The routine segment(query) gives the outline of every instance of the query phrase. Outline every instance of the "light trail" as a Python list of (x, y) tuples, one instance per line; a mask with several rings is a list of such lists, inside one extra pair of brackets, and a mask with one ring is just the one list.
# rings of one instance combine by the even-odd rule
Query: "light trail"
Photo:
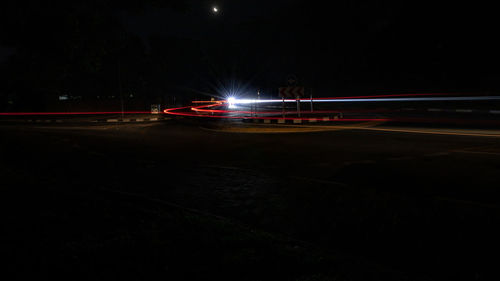
[[(313, 102), (335, 102), (339, 103), (346, 102), (390, 102), (413, 101), (475, 101), (496, 100), (500, 100), (500, 95), (499, 97), (493, 96), (479, 96), (475, 97), (421, 97), (403, 98), (366, 98), (325, 98), (313, 99)], [(237, 104), (277, 103), (285, 102), (288, 103), (295, 103), (298, 101), (302, 103), (310, 103), (312, 99), (284, 99), (286, 100), (278, 99), (261, 100), (253, 99), (238, 99), (232, 103)]]
[[(210, 105), (204, 105), (196, 107), (190, 106), (176, 108), (172, 108), (164, 110), (164, 113), (173, 115), (191, 117), (211, 118), (228, 119), (242, 119), (247, 120), (245, 119), (270, 120), (318, 120), (318, 118), (306, 117), (303, 118), (299, 117), (284, 117), (286, 118), (278, 117), (268, 117), (246, 116), (235, 116), (213, 115), (201, 115), (196, 113), (184, 112), (173, 112), (182, 110), (191, 109), (191, 110), (196, 109), (195, 112), (201, 108), (212, 106), (218, 106), (221, 104), (212, 104)], [(387, 121), (390, 119), (382, 118), (350, 118), (348, 119), (332, 119), (328, 121), (332, 121), (357, 122), (376, 121)]]
[[(244, 116), (227, 116), (205, 115), (200, 115), (189, 113), (174, 113), (174, 115), (192, 117), (210, 118), (229, 119), (233, 119), (254, 120), (252, 119), (261, 120), (313, 120), (317, 121), (319, 118), (306, 117), (302, 118), (298, 117), (266, 117)], [(326, 121), (349, 122), (362, 122), (377, 121), (384, 122), (389, 121), (392, 119), (384, 118), (343, 118), (341, 119), (335, 119), (323, 120)], [(165, 112), (168, 114), (172, 114), (173, 113)]]
[[(62, 116), (67, 115), (97, 115), (120, 114), (151, 114), (151, 111), (128, 111), (124, 112), (118, 111), (106, 111), (102, 112), (0, 112), (0, 116), (43, 116), (58, 115)], [(328, 102), (335, 101), (339, 102), (346, 101), (359, 101), (363, 100), (366, 101), (370, 98), (380, 100), (380, 98), (410, 97), (425, 96), (434, 96), (453, 95), (446, 93), (424, 93), (422, 94), (399, 94), (367, 96), (338, 97), (324, 98), (313, 98), (312, 100), (318, 102)], [(276, 102), (274, 103), (282, 102), (282, 99), (266, 100), (240, 99), (242, 100), (236, 100), (237, 103), (269, 103)], [(218, 101), (192, 101), (193, 104), (210, 104), (206, 107), (214, 107), (228, 103), (224, 100), (220, 100)], [(211, 113), (238, 113), (238, 111), (212, 111), (205, 111)], [(194, 112), (195, 111), (203, 112), (205, 107), (192, 107)], [(292, 99), (285, 99), (285, 102), (295, 102), (298, 100)], [(301, 102), (310, 102), (311, 99), (300, 99)], [(266, 114), (273, 114), (276, 112), (267, 112)], [(325, 112), (322, 113), (337, 113), (335, 112)], [(168, 109), (169, 113), (171, 113), (172, 109)], [(250, 114), (247, 110), (244, 114)]]
[(216, 103), (214, 104), (203, 105), (201, 106), (191, 107), (191, 110), (197, 112), (209, 112), (213, 110), (205, 110), (202, 108), (206, 108), (215, 107), (223, 105), (222, 103)]
[[(234, 114), (238, 113), (243, 114), (254, 114), (256, 113), (260, 115), (267, 114), (283, 114), (283, 111), (259, 111), (255, 112), (255, 111), (231, 110), (227, 110), (205, 109), (200, 109), (198, 106), (191, 109), (196, 112), (209, 113), (221, 113)], [(353, 112), (360, 113), (368, 113), (387, 112), (396, 111), (398, 110), (382, 109), (374, 109), (372, 110), (341, 110), (343, 111), (335, 110), (316, 110), (312, 112), (306, 111), (303, 113), (312, 114), (333, 114)], [(293, 114), (297, 114), (297, 111), (285, 111), (284, 114), (287, 115)]]
[[(441, 123), (445, 124), (449, 123), (462, 124), (477, 124), (500, 125), (500, 120), (469, 120), (446, 118), (442, 119), (426, 118), (403, 118), (399, 117), (393, 118), (344, 118), (334, 119), (330, 118), (326, 120), (320, 118), (310, 117), (269, 117), (247, 116), (231, 116), (209, 115), (202, 115), (186, 112), (179, 112), (173, 113), (167, 109), (164, 113), (169, 114), (190, 117), (213, 118), (225, 119), (260, 120), (289, 120), (316, 121), (321, 120), (324, 122), (386, 122), (417, 123)], [(190, 107), (177, 108), (180, 109), (185, 109)]]
[[(313, 101), (334, 100), (355, 99), (359, 99), (382, 98), (409, 97), (442, 96), (451, 96), (456, 94), (446, 93), (421, 93), (419, 94), (398, 94), (376, 95), (353, 96), (343, 97), (334, 97), (316, 98), (312, 98), (312, 102)], [(281, 99), (261, 100), (257, 99), (238, 99), (235, 101), (244, 101), (244, 103), (251, 103), (260, 101), (263, 102), (269, 101), (274, 102), (280, 102), (284, 101)], [(302, 98), (298, 101), (305, 102), (310, 102), (311, 98)], [(285, 99), (285, 102), (296, 102), (298, 99)], [(198, 100), (197, 103), (201, 103)], [(208, 102), (210, 101), (205, 101)]]
[(193, 104), (204, 103), (218, 103), (218, 102), (222, 103), (225, 101), (192, 101)]
[[(213, 109), (216, 107), (226, 106), (230, 103), (226, 100), (221, 101), (199, 101), (193, 102), (201, 105), (167, 109), (163, 112), (167, 114), (190, 117), (250, 120), (292, 120), (313, 121), (348, 122), (365, 122), (369, 121), (384, 122), (389, 121), (415, 123), (419, 122), (426, 123), (444, 123), (471, 124), (475, 123), (488, 124), (500, 124), (500, 121), (492, 120), (469, 120), (445, 118), (444, 119), (426, 118), (395, 117), (389, 118), (382, 117), (380, 118), (319, 118), (309, 115), (316, 114), (338, 114), (350, 112), (355, 113), (393, 112), (398, 110), (383, 109), (369, 110), (332, 110), (302, 111), (308, 117), (291, 117), (286, 115), (298, 114), (298, 111), (284, 111), (280, 110), (272, 111), (259, 111), (237, 110)], [(500, 96), (449, 96), (452, 94), (441, 94), (434, 93), (430, 94), (407, 94), (345, 97), (323, 98), (316, 98), (311, 101), (318, 103), (329, 102), (407, 102), (432, 101), (477, 101), (500, 100)], [(272, 99), (268, 100), (246, 99), (232, 99), (230, 104), (247, 104), (280, 103), (284, 102), (291, 103), (296, 103), (297, 99)], [(310, 103), (311, 99), (301, 99), (297, 101), (304, 103)], [(274, 116), (261, 116), (263, 115), (276, 115)]]
[[(193, 105), (189, 106), (167, 109), (162, 112), (166, 114), (190, 117), (229, 119), (292, 120), (299, 120), (310, 121), (323, 119), (310, 116), (310, 115), (323, 114), (362, 113), (393, 112), (398, 110), (383, 109), (365, 110), (328, 110), (302, 111), (308, 117), (292, 117), (288, 115), (297, 114), (297, 111), (284, 111), (280, 110), (270, 111), (260, 111), (238, 110), (214, 109), (217, 107), (228, 106), (228, 100), (219, 100), (217, 101), (192, 101)], [(271, 99), (267, 100), (253, 99), (232, 99), (230, 104), (259, 104), (280, 103), (284, 102), (289, 103), (295, 103), (298, 101), (302, 103), (316, 103), (339, 102), (343, 103), (382, 102), (409, 102), (432, 101), (485, 101), (500, 100), (500, 96), (450, 96), (454, 94), (442, 93), (428, 93), (424, 94), (401, 94), (343, 97), (304, 99)], [(497, 124), (498, 122), (494, 120), (473, 120), (449, 119), (413, 118), (324, 118), (325, 121), (340, 122), (363, 121), (384, 121), (437, 123), (442, 122), (468, 123), (479, 122), (491, 124)], [(151, 111), (129, 111), (125, 112), (117, 111), (107, 111), (103, 112), (14, 112), (0, 113), (0, 116), (52, 116), (101, 115), (124, 114), (151, 114)], [(261, 116), (263, 115), (276, 115), (274, 116)]]
[[(464, 130), (453, 131), (449, 131), (426, 129), (402, 128), (395, 128), (373, 127), (367, 127), (363, 128), (359, 128), (362, 130), (381, 131), (387, 132), (410, 133), (422, 134), (443, 135), (463, 136), (482, 137), (489, 137), (500, 138), (500, 134), (486, 133), (486, 131), (482, 132), (477, 132), (473, 131), (469, 132)], [(473, 153), (475, 152), (455, 151), (451, 152), (458, 152)], [(356, 127), (351, 129), (357, 129)]]
[[(0, 116), (44, 116), (44, 115), (48, 116), (55, 115), (59, 116), (70, 115), (105, 115), (118, 114), (122, 114), (122, 111), (117, 111), (119, 112), (15, 112), (9, 113), (11, 112), (4, 113), (0, 112)], [(124, 114), (153, 114), (149, 111), (126, 111), (128, 112), (123, 112), (123, 113)]]
[[(361, 101), (366, 101), (370, 98), (375, 99), (379, 101), (384, 98), (406, 97), (427, 96), (435, 96), (452, 95), (445, 93), (425, 93), (421, 94), (402, 94), (380, 95), (363, 96), (341, 97), (307, 99), (299, 99), (300, 102), (305, 102), (307, 103), (312, 101), (321, 102), (326, 102), (324, 101), (332, 102)], [(295, 111), (288, 111), (284, 112), (272, 111), (260, 112), (233, 110), (223, 110), (205, 109), (205, 108), (221, 106), (230, 102), (227, 99), (222, 101), (193, 101), (193, 103), (209, 103), (209, 105), (191, 107), (191, 110), (197, 112), (215, 114), (213, 113), (240, 114), (283, 114), (288, 115), (298, 113)], [(249, 104), (262, 103), (297, 102), (297, 99), (273, 99), (269, 100), (251, 99), (236, 99), (232, 98), (230, 104)], [(339, 111), (316, 111), (307, 113), (315, 114), (329, 114), (342, 113)], [(164, 112), (168, 114), (172, 114), (171, 110)], [(377, 112), (383, 112), (381, 110)], [(368, 110), (363, 112), (369, 112)], [(375, 110), (370, 112), (376, 112)]]

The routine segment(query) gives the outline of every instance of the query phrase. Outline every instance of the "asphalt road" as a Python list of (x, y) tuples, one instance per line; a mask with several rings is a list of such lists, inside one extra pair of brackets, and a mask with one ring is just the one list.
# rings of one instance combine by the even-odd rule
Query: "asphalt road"
[[(85, 208), (107, 202), (103, 210), (114, 210), (114, 198), (137, 198), (131, 204), (140, 209), (149, 208), (158, 200), (172, 208), (228, 220), (233, 223), (303, 243), (305, 248), (318, 250), (335, 257), (336, 268), (331, 264), (313, 265), (308, 273), (286, 275), (282, 269), (292, 264), (277, 265), (274, 278), (302, 280), (296, 276), (320, 276), (317, 280), (330, 280), (332, 267), (347, 273), (336, 279), (341, 280), (385, 279), (388, 273), (397, 281), (402, 276), (409, 280), (490, 280), (496, 277), (496, 259), (492, 258), (499, 250), (497, 223), (500, 216), (500, 139), (495, 131), (386, 127), (382, 124), (367, 123), (337, 126), (287, 127), (252, 125), (221, 125), (172, 120), (160, 123), (67, 126), (62, 124), (21, 126), (2, 125), (0, 143), (0, 168), (2, 181), (3, 205), (10, 209), (4, 213), (7, 224), (7, 239), (18, 276), (30, 276), (30, 272), (49, 274), (54, 265), (49, 261), (58, 261), (58, 249), (72, 249), (81, 244), (87, 258), (74, 263), (82, 271), (91, 268), (95, 273), (88, 278), (100, 277), (99, 267), (92, 263), (92, 255), (100, 255), (98, 245), (105, 244), (117, 230), (112, 228), (103, 238), (97, 227), (68, 203), (86, 198)], [(111, 220), (125, 221), (120, 229), (137, 225), (129, 209), (123, 213), (112, 213)], [(136, 276), (142, 276), (136, 262), (126, 261), (129, 269), (134, 268)], [(338, 260), (350, 261), (348, 269), (338, 266)], [(370, 272), (367, 276), (348, 275), (355, 271)], [(55, 240), (51, 237), (61, 231), (66, 234)], [(105, 199), (94, 199), (101, 192), (106, 193)], [(128, 236), (137, 238), (135, 232), (126, 232)], [(42, 262), (47, 251), (52, 253)], [(190, 266), (203, 268), (200, 264)]]

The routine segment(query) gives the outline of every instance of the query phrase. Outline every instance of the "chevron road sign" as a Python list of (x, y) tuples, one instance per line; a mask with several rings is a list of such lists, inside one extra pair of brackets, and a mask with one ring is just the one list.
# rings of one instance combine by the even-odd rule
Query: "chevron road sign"
[(279, 93), (280, 97), (285, 98), (294, 98), (303, 97), (305, 92), (304, 87), (280, 87), (279, 89)]

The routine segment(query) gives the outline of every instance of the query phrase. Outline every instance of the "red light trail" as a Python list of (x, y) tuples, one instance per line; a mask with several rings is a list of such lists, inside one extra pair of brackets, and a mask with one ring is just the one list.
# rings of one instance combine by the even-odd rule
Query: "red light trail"
[[(251, 119), (264, 120), (297, 120), (310, 121), (319, 120), (335, 122), (376, 121), (419, 122), (430, 122), (434, 123), (445, 122), (465, 123), (480, 122), (481, 120), (444, 119), (399, 117), (387, 118), (338, 118), (339, 116), (332, 118), (328, 117), (324, 118), (314, 116), (320, 114), (335, 114), (339, 115), (343, 113), (370, 113), (393, 112), (398, 111), (389, 109), (347, 110), (327, 110), (305, 111), (301, 112), (307, 117), (295, 117), (291, 116), (299, 113), (291, 110), (259, 111), (216, 109), (218, 107), (232, 105), (226, 100), (220, 100), (218, 101), (192, 101), (192, 106), (165, 109), (162, 113), (166, 114), (189, 117), (193, 117), (221, 119), (234, 119), (247, 120)], [(458, 101), (481, 100), (500, 100), (500, 97), (476, 96), (470, 96), (466, 97), (462, 95), (445, 93), (422, 93), (418, 94), (395, 94), (381, 95), (321, 98), (295, 100), (295, 99), (256, 100), (248, 99), (234, 99), (234, 104), (239, 104), (254, 105), (262, 103), (301, 102), (313, 102), (317, 104), (325, 102), (377, 102), (410, 101)], [(0, 113), (0, 116), (57, 116), (100, 115), (135, 114), (153, 114), (148, 111), (105, 111), (103, 112), (14, 112)], [(483, 123), (493, 123), (498, 122), (494, 120), (483, 120)]]
[[(69, 115), (103, 115), (122, 114), (121, 110), (120, 112), (23, 112), (1, 113), (0, 111), (0, 116), (47, 116), (56, 115), (60, 116)], [(128, 112), (123, 112), (123, 114), (151, 114), (151, 112), (149, 111), (126, 111)]]

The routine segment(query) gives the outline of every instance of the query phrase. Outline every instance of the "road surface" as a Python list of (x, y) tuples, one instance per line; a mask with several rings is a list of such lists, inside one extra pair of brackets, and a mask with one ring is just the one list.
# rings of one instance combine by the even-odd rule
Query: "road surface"
[[(95, 263), (96, 256), (104, 255), (112, 268), (119, 268), (126, 275), (141, 277), (142, 259), (121, 253), (123, 247), (166, 264), (145, 266), (169, 276), (183, 276), (179, 269), (195, 268), (192, 274), (216, 276), (222, 268), (235, 267), (225, 278), (232, 279), (254, 261), (255, 275), (269, 269), (265, 265), (276, 258), (281, 248), (259, 255), (262, 245), (245, 248), (247, 260), (227, 262), (220, 251), (209, 248), (179, 250), (173, 246), (176, 240), (167, 233), (173, 229), (158, 231), (162, 224), (149, 217), (166, 207), (212, 218), (222, 218), (234, 224), (279, 237), (276, 241), (296, 241), (293, 247), (319, 250), (327, 262), (293, 263), (297, 256), (282, 258), (282, 263), (275, 265), (273, 278), (305, 280), (317, 275), (326, 280), (341, 271), (340, 280), (388, 279), (431, 280), (486, 280), (496, 275), (495, 260), (488, 258), (499, 250), (497, 223), (500, 216), (500, 144), (497, 131), (391, 127), (376, 123), (308, 127), (288, 126), (282, 133), (283, 126), (214, 124), (179, 120), (164, 122), (135, 124), (101, 124), (70, 126), (62, 124), (20, 126), (1, 125), (0, 166), (4, 205), (10, 208), (4, 215), (9, 227), (7, 236), (19, 276), (30, 277), (29, 273), (50, 274), (60, 260), (59, 252), (76, 257), (65, 261), (65, 268), (83, 272), (90, 268), (95, 271), (89, 278), (104, 277), (96, 272), (107, 271)], [(156, 241), (170, 252), (182, 253), (182, 258), (164, 257), (165, 253), (160, 253), (138, 241)], [(203, 261), (195, 258), (207, 255), (214, 259), (210, 268), (203, 268)], [(211, 233), (193, 240), (215, 239), (221, 235)], [(290, 267), (303, 268), (305, 272), (283, 272)], [(298, 256), (317, 257), (304, 249)], [(168, 218), (182, 225), (172, 213)], [(189, 226), (181, 232), (190, 237)], [(96, 209), (100, 211), (87, 216), (87, 211)], [(360, 273), (350, 279), (344, 275)], [(194, 245), (178, 242), (188, 248)], [(224, 243), (221, 249), (232, 248)]]

